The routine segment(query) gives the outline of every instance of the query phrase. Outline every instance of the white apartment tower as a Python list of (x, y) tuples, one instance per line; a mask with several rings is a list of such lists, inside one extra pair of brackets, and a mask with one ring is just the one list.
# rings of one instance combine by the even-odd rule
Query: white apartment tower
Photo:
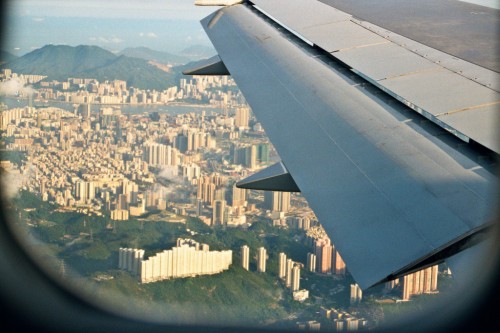
[(266, 250), (264, 247), (260, 247), (258, 250), (257, 257), (257, 271), (260, 272), (265, 272), (266, 270), (267, 251)]
[(246, 270), (248, 271), (249, 269), (249, 248), (247, 245), (243, 245), (241, 248), (241, 257), (242, 267)]
[(286, 254), (282, 252), (283, 253), (279, 253), (279, 278), (284, 279), (285, 279), (286, 275), (286, 265), (287, 259)]

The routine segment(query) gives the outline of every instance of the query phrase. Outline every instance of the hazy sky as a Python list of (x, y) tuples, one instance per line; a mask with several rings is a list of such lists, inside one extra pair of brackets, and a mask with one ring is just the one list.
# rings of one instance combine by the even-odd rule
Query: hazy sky
[(19, 56), (49, 43), (75, 45), (86, 44), (102, 46), (112, 51), (119, 51), (126, 47), (137, 46), (145, 46), (162, 51), (176, 52), (188, 46), (196, 44), (211, 45), (199, 22), (204, 17), (218, 8), (216, 7), (200, 7), (194, 6), (194, 0), (34, 0), (15, 0), (8, 3), (6, 13), (6, 23), (2, 48)]
[(467, 2), (484, 6), (497, 9), (500, 9), (500, 0), (462, 0), (460, 1)]
[[(197, 44), (212, 46), (198, 21), (218, 8), (216, 7), (194, 7), (194, 0), (10, 0), (6, 12), (6, 25), (3, 40), (2, 49), (17, 55), (22, 55), (47, 44), (65, 44), (74, 46), (82, 44), (101, 46), (111, 51), (120, 51), (127, 47), (145, 46), (157, 50), (175, 53), (189, 46)], [(462, 0), (499, 9), (500, 0)]]
[(199, 20), (214, 10), (217, 7), (202, 7), (194, 6), (194, 0), (17, 0), (11, 1), (10, 10), (11, 14), (17, 16), (62, 17), (114, 18), (141, 19), (152, 19)]

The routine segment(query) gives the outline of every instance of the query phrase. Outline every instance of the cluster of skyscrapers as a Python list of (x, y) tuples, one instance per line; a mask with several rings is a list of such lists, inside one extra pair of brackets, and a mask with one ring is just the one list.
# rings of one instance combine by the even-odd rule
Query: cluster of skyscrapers
[(362, 300), (362, 291), (358, 284), (351, 284), (350, 287), (350, 305), (358, 303)]
[(216, 274), (228, 269), (232, 262), (232, 250), (218, 251), (209, 251), (209, 246), (206, 244), (201, 244), (190, 239), (185, 239), (179, 238), (177, 241), (177, 246), (169, 250), (165, 250), (144, 260), (144, 250), (139, 249), (119, 248), (119, 260), (118, 267), (128, 271), (137, 276), (141, 283), (148, 283), (172, 278), (191, 277), (201, 275), (207, 275)]
[[(260, 273), (266, 272), (266, 266), (268, 257), (267, 252), (267, 251), (264, 247), (260, 247), (257, 249), (256, 260), (257, 272), (262, 272)], [(241, 263), (242, 267), (246, 270), (250, 270), (250, 249), (247, 245), (243, 245), (241, 248), (240, 257), (241, 255)]]
[[(234, 80), (226, 76), (196, 76), (188, 80), (184, 78), (180, 80), (180, 85), (167, 88), (162, 91), (139, 89), (135, 87), (128, 87), (126, 81), (116, 80), (100, 82), (92, 78), (69, 78), (63, 81), (54, 80), (48, 81), (42, 81), (46, 76), (13, 73), (10, 69), (1, 69), (0, 74), (0, 81), (16, 79), (21, 84), (33, 84), (39, 82), (40, 88), (35, 91), (29, 90), (35, 99), (56, 100), (76, 104), (90, 103), (95, 104), (163, 104), (177, 100), (188, 98), (199, 100), (203, 99), (213, 104), (218, 103), (227, 104), (236, 99), (239, 104), (243, 104), (244, 100), (240, 93), (218, 91), (214, 92), (212, 88), (219, 88), (223, 86), (235, 86)], [(20, 97), (26, 97), (29, 91), (18, 91)]]
[(247, 190), (236, 188), (233, 184), (232, 189), (232, 205), (228, 205), (227, 198), (230, 193), (226, 193), (227, 183), (227, 178), (217, 173), (213, 173), (210, 175), (205, 175), (193, 180), (193, 185), (197, 187), (196, 194), (197, 216), (201, 216), (205, 207), (208, 206), (212, 208), (212, 218), (208, 224), (212, 226), (222, 226), (220, 225), (235, 226), (246, 223), (246, 218), (244, 214), (247, 205), (246, 196)]
[(146, 142), (143, 146), (143, 160), (152, 166), (176, 166), (180, 164), (180, 156), (178, 153), (178, 149), (174, 148), (170, 145), (166, 145), (154, 142)]
[(273, 212), (281, 212), (285, 213), (289, 211), (291, 206), (290, 201), (291, 197), (290, 192), (270, 191), (264, 191), (264, 207), (269, 210)]
[[(292, 292), (294, 299), (301, 301), (308, 298), (309, 296), (308, 290), (300, 290), (300, 272), (303, 264), (287, 258), (285, 253), (279, 253), (279, 265), (278, 272), (279, 278), (283, 280), (287, 288), (289, 288)], [(256, 268), (257, 272), (266, 272), (266, 265), (268, 257), (267, 250), (263, 247), (258, 247), (256, 255)], [(240, 254), (242, 267), (246, 270), (250, 270), (250, 248), (246, 245), (242, 245)]]
[(244, 165), (250, 169), (255, 169), (259, 164), (269, 162), (269, 153), (270, 149), (269, 144), (265, 143), (254, 144), (246, 143), (240, 143), (231, 145), (231, 151), (233, 158), (233, 163), (238, 164)]
[(296, 262), (291, 259), (287, 257), (285, 253), (279, 253), (279, 276), (285, 283), (286, 287), (290, 288), (292, 292), (300, 291), (300, 271), (303, 264)]
[(196, 199), (201, 201), (204, 204), (213, 205), (215, 200), (226, 200), (226, 194), (225, 190), (226, 186), (226, 178), (216, 173), (212, 173), (211, 175), (207, 175), (197, 178), (194, 182), (197, 188), (196, 195)]
[(0, 130), (5, 131), (7, 130), (9, 124), (15, 123), (19, 121), (23, 116), (25, 112), (25, 108), (12, 108), (14, 109), (5, 110), (0, 113)]
[(334, 308), (321, 308), (321, 314), (326, 322), (326, 327), (331, 330), (336, 331), (355, 331), (369, 327), (368, 326), (368, 321), (363, 318), (358, 318), (351, 314), (345, 311), (340, 311)]
[(313, 253), (308, 253), (307, 262), (306, 266), (309, 271), (326, 274), (345, 275), (346, 271), (346, 266), (340, 255), (331, 242), (330, 238), (329, 238), (321, 227), (313, 227), (308, 229), (306, 234), (307, 236), (306, 241), (307, 245), (311, 246), (313, 250)]
[(387, 282), (385, 286), (387, 291), (392, 290), (396, 288), (401, 288), (402, 298), (403, 301), (408, 301), (412, 295), (426, 294), (430, 294), (438, 292), (438, 265), (435, 265), (410, 274), (409, 274), (397, 279)]

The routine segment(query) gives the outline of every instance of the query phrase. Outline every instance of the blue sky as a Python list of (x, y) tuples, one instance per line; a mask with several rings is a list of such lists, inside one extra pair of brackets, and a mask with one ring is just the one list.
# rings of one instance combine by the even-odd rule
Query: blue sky
[(16, 0), (9, 2), (7, 7), (3, 49), (17, 55), (21, 55), (47, 44), (64, 44), (76, 46), (81, 44), (96, 45), (103, 47), (111, 51), (119, 51), (127, 47), (144, 46), (161, 51), (177, 52), (186, 47), (197, 44), (209, 46), (211, 45), (199, 22), (204, 17), (218, 8), (214, 7), (200, 7), (194, 6), (194, 0), (53, 0)]

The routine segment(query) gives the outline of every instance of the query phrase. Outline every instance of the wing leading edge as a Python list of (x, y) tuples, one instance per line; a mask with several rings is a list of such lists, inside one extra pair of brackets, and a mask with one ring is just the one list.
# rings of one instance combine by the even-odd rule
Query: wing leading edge
[(202, 20), (202, 25), (217, 50), (222, 61), (237, 83), (282, 159), (283, 168), (291, 174), (296, 185), (304, 195), (346, 263), (348, 270), (363, 289), (440, 261), (466, 247), (494, 218), (490, 216), (494, 203), (491, 193), (497, 178), (419, 125), (419, 118), (405, 107), (372, 86), (328, 55), (297, 38), (246, 3), (223, 8)]

